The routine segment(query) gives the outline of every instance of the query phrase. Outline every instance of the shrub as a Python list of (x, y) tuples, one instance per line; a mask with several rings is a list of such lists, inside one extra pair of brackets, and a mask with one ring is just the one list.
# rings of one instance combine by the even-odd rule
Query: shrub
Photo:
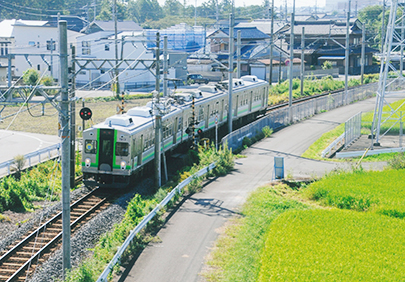
[(244, 137), (242, 141), (242, 146), (245, 146), (250, 147), (252, 144), (252, 142), (250, 138), (248, 137)]
[(402, 153), (397, 154), (395, 157), (388, 161), (388, 166), (393, 169), (404, 169), (405, 167), (405, 153), (402, 152)]
[(332, 69), (333, 67), (331, 62), (329, 61), (325, 61), (322, 66), (322, 68), (323, 70)]
[(273, 129), (268, 126), (265, 126), (262, 130), (263, 133), (266, 138), (270, 137), (273, 132)]

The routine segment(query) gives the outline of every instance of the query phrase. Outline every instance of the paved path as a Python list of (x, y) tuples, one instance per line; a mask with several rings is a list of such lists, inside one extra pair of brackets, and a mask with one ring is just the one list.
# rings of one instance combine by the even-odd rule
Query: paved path
[(59, 136), (40, 134), (23, 132), (0, 130), (0, 146), (1, 150), (0, 157), (0, 163), (13, 159), (15, 156), (20, 154), (23, 155), (33, 152), (37, 150), (45, 148), (61, 142)]
[[(150, 244), (121, 276), (113, 281), (150, 282), (182, 282), (205, 281), (199, 274), (204, 264), (204, 258), (208, 253), (218, 235), (216, 230), (222, 227), (228, 218), (235, 214), (250, 192), (259, 186), (271, 182), (273, 171), (273, 162), (274, 156), (283, 156), (285, 160), (285, 169), (287, 173), (297, 177), (304, 177), (319, 176), (330, 170), (338, 168), (347, 168), (348, 164), (342, 163), (318, 161), (301, 158), (300, 155), (325, 132), (330, 130), (360, 111), (368, 111), (374, 109), (375, 99), (371, 99), (324, 113), (307, 120), (278, 131), (269, 138), (257, 143), (243, 152), (248, 157), (236, 160), (235, 170), (227, 176), (215, 179), (206, 185), (202, 192), (193, 195), (184, 201), (158, 234), (159, 242)], [(378, 168), (378, 164), (372, 164), (369, 166)]]

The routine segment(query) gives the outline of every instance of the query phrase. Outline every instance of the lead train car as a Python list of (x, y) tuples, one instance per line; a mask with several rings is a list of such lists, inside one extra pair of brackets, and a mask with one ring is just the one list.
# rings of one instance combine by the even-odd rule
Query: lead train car
[[(113, 116), (83, 132), (82, 170), (85, 184), (89, 186), (106, 186), (119, 187), (128, 186), (131, 177), (154, 159), (154, 116), (152, 116), (152, 102), (148, 102), (147, 106), (131, 108), (126, 114)], [(186, 131), (193, 119), (192, 114), (192, 97), (195, 101), (195, 130), (201, 129), (205, 131), (215, 128), (215, 119), (218, 118), (218, 126), (227, 122), (228, 108), (228, 83), (226, 80), (222, 89), (212, 85), (207, 85), (192, 89), (183, 90), (172, 95), (172, 101), (169, 113), (162, 117), (162, 147), (165, 151), (170, 150), (191, 138)], [(245, 76), (240, 79), (233, 79), (233, 121), (252, 119), (265, 110), (267, 105), (268, 91), (268, 83), (253, 76)]]

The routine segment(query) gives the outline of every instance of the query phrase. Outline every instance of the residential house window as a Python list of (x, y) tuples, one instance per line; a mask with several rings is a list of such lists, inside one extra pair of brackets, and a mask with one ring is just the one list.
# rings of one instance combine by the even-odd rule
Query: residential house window
[(110, 49), (110, 48), (109, 44), (105, 44), (105, 51), (109, 51)]
[(8, 54), (8, 44), (6, 43), (0, 43), (0, 56), (7, 56)]
[(56, 42), (53, 40), (49, 40), (46, 42), (47, 50), (50, 51), (55, 51), (56, 49)]
[(89, 41), (82, 41), (82, 55), (91, 55), (91, 42)]
[(36, 44), (37, 48), (40, 48), (40, 42), (37, 42), (37, 46)]
[(37, 65), (37, 70), (40, 71), (40, 64)]

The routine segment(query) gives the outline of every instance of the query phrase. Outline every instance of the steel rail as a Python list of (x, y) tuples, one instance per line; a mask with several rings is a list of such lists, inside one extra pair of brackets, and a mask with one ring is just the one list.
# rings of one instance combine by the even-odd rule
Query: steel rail
[[(12, 256), (15, 252), (36, 236), (42, 231), (46, 230), (47, 226), (55, 222), (61, 218), (62, 213), (60, 212), (34, 231), (28, 236), (21, 241), (6, 253), (0, 258), (0, 265), (7, 259)], [(23, 271), (36, 259), (42, 254), (51, 248), (57, 241), (61, 239), (62, 232), (60, 232), (30, 258), (26, 259), (28, 260), (6, 280), (7, 282), (12, 281), (22, 274)], [(108, 196), (104, 197), (76, 219), (69, 225), (72, 229), (80, 222), (91, 213), (93, 212), (107, 201)], [(87, 200), (91, 196), (99, 189), (95, 189), (88, 193), (78, 200), (71, 204), (70, 208), (73, 209), (83, 202)]]

